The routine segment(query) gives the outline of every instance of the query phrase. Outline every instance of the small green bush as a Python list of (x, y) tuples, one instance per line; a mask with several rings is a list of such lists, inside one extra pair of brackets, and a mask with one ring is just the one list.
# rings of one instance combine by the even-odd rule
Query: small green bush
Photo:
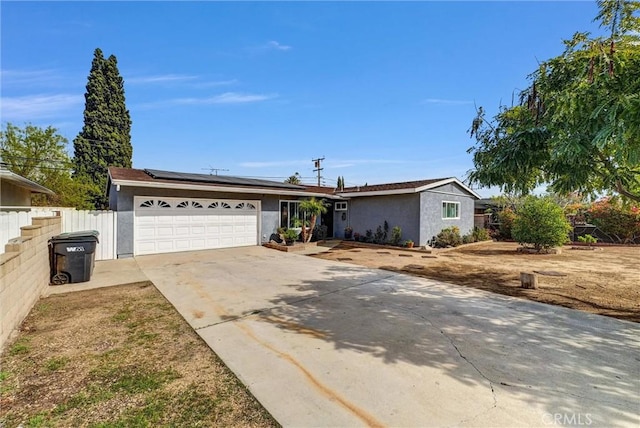
[(597, 238), (596, 238), (589, 234), (586, 234), (582, 236), (578, 236), (578, 241), (582, 243), (593, 244), (597, 243)]
[(298, 238), (299, 232), (293, 229), (287, 229), (283, 234), (284, 239), (287, 241), (294, 241)]
[(462, 243), (462, 239), (459, 228), (456, 226), (443, 229), (436, 237), (434, 243), (436, 247), (445, 248), (445, 247), (454, 246), (452, 247), (458, 246)]
[(523, 204), (517, 211), (511, 232), (514, 239), (519, 243), (525, 246), (531, 246), (538, 251), (562, 245), (568, 241), (568, 234), (572, 229), (570, 223), (567, 221), (562, 208), (549, 198), (528, 197)]
[(472, 233), (473, 237), (476, 242), (491, 240), (492, 239), (488, 230), (484, 228), (479, 228), (475, 227)]
[(471, 234), (467, 234), (462, 236), (462, 243), (465, 244), (469, 244), (475, 242), (474, 236)]
[(394, 226), (391, 232), (391, 241), (390, 239), (391, 244), (396, 245), (400, 245), (402, 237), (402, 231), (400, 227), (398, 226)]

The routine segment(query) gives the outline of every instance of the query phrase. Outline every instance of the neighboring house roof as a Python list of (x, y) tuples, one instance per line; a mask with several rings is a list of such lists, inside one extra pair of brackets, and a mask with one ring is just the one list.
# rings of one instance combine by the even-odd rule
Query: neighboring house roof
[(53, 191), (45, 187), (26, 178), (14, 173), (6, 168), (4, 164), (0, 164), (0, 179), (3, 181), (10, 182), (16, 186), (24, 188), (29, 190), (33, 193), (39, 193), (53, 195), (54, 193)]
[(211, 191), (239, 193), (275, 194), (305, 196), (327, 196), (322, 192), (310, 191), (304, 186), (266, 180), (240, 177), (216, 175), (187, 173), (147, 169), (139, 169), (115, 167), (109, 167), (109, 181), (116, 186), (145, 187), (175, 189)]
[(336, 190), (334, 187), (320, 186), (307, 185), (303, 185), (306, 189), (308, 192), (315, 193), (319, 193), (324, 194), (328, 196), (334, 196)]
[(442, 178), (393, 183), (359, 186), (346, 188), (342, 191), (336, 192), (338, 195), (351, 198), (361, 196), (378, 196), (398, 194), (418, 193), (427, 190), (434, 189), (441, 186), (452, 183), (456, 184), (475, 197), (479, 199), (480, 195), (466, 185), (455, 177)]

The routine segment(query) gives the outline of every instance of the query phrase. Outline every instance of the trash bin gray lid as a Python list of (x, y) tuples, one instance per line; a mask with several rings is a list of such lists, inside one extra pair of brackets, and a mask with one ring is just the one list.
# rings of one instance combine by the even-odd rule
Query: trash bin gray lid
[(87, 231), (82, 231), (63, 233), (59, 235), (53, 237), (50, 239), (57, 240), (68, 240), (84, 238), (94, 238), (98, 241), (99, 232), (95, 230), (85, 230)]

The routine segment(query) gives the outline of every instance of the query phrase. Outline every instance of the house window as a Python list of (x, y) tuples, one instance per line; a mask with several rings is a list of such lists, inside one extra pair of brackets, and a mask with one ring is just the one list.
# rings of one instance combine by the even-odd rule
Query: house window
[(346, 211), (347, 209), (347, 202), (336, 202), (334, 206), (335, 211)]
[(302, 227), (303, 222), (307, 220), (305, 213), (301, 212), (299, 208), (300, 201), (280, 201), (280, 226), (284, 228), (293, 228)]
[(460, 202), (454, 202), (442, 201), (442, 219), (460, 219)]

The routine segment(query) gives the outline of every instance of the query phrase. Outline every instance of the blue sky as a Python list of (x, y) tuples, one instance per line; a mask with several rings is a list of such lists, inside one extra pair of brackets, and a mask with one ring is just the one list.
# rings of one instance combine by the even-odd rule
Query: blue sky
[[(598, 12), (595, 1), (542, 2), (159, 2), (1, 2), (1, 123), (53, 125), (71, 142), (81, 129), (86, 81), (95, 47), (117, 57), (132, 121), (133, 167), (204, 173), (211, 167), (229, 170), (220, 174), (283, 179), (297, 171), (310, 183), (315, 182), (312, 159), (325, 156), (323, 176), (327, 185), (334, 185), (338, 175), (344, 176), (347, 186), (455, 176), (463, 180), (473, 161), (466, 151), (473, 143), (466, 134), (478, 105), (495, 114), (500, 102), (510, 104), (513, 93), (527, 86), (527, 76), (543, 60), (562, 53), (562, 41), (577, 31), (599, 31), (592, 20)], [(494, 189), (478, 190), (481, 195), (496, 194)]]

